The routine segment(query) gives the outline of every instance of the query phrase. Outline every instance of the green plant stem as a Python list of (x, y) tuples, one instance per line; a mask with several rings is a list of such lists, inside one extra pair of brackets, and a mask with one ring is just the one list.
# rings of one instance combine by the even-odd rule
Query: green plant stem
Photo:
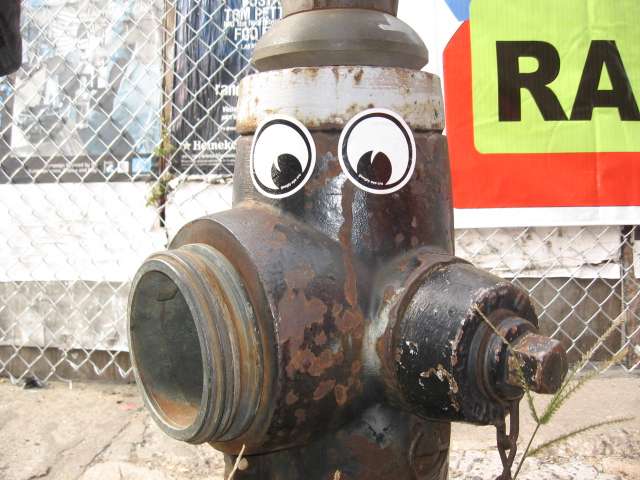
[(512, 480), (516, 480), (517, 477), (522, 467), (525, 460), (529, 455), (529, 451), (532, 445), (534, 439), (542, 423), (536, 423), (536, 426), (523, 453), (522, 459), (518, 463), (515, 473)]

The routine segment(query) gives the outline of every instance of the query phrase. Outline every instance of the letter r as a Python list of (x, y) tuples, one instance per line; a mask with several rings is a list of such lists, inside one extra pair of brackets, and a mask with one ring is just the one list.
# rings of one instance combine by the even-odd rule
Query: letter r
[[(560, 70), (560, 59), (557, 50), (549, 43), (538, 41), (496, 41), (497, 57), (499, 108), (499, 121), (503, 122), (512, 121), (521, 121), (522, 112), (521, 97), (521, 89), (525, 88), (530, 92), (545, 121), (562, 121), (568, 119), (557, 97), (548, 85), (556, 79)], [(539, 66), (536, 71), (529, 73), (521, 73), (519, 69), (519, 57), (532, 57), (538, 61)]]

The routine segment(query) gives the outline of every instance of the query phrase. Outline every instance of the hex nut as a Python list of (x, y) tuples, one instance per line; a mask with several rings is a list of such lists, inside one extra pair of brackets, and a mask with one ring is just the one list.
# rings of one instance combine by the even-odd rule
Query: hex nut
[[(512, 346), (514, 352), (521, 366), (529, 390), (544, 394), (553, 394), (559, 390), (568, 370), (568, 363), (565, 348), (560, 341), (532, 333), (527, 333), (516, 340)], [(507, 385), (522, 386), (516, 363), (516, 358), (510, 355), (508, 365)]]

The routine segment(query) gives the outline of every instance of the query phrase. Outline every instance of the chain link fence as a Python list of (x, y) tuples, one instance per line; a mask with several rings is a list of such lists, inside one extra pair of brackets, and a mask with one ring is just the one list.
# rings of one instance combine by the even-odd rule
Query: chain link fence
[[(132, 379), (127, 347), (126, 312), (129, 283), (145, 256), (165, 248), (169, 240), (186, 221), (230, 207), (235, 146), (235, 106), (238, 80), (250, 72), (249, 55), (257, 39), (280, 15), (279, 0), (24, 0), (23, 9), (24, 64), (18, 73), (0, 80), (0, 352), (0, 374), (18, 382), (34, 376), (40, 379)], [(457, 230), (457, 254), (528, 289), (533, 296), (544, 333), (564, 341), (573, 362), (597, 345), (596, 361), (615, 356), (626, 369), (633, 370), (640, 364), (640, 285), (633, 265), (638, 266), (640, 227), (594, 226), (590, 227), (510, 228)], [(613, 325), (613, 334), (601, 338)]]

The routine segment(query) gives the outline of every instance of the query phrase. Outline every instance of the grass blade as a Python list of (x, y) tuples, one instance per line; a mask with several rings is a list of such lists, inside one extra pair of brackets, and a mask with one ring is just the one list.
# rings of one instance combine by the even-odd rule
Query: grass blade
[(527, 456), (535, 456), (551, 446), (566, 440), (581, 433), (597, 428), (601, 426), (610, 425), (620, 423), (627, 421), (633, 420), (633, 417), (625, 417), (596, 423), (574, 430), (568, 433), (555, 438), (538, 446), (529, 452)]

